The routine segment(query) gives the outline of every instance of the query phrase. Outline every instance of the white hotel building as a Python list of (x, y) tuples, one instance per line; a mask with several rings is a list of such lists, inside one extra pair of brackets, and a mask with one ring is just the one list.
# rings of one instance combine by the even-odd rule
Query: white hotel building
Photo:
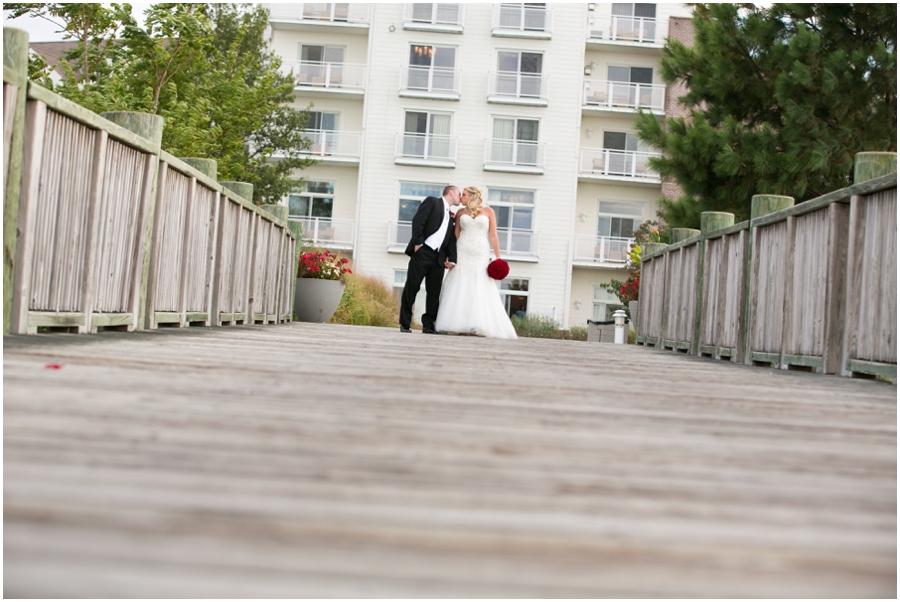
[(606, 319), (616, 299), (598, 285), (624, 277), (623, 266), (633, 228), (655, 215), (663, 184), (646, 162), (653, 153), (637, 140), (634, 123), (638, 106), (662, 117), (675, 108), (674, 95), (660, 82), (658, 61), (672, 25), (684, 28), (691, 9), (681, 4), (407, 4), (269, 4), (272, 48), (296, 75), (296, 107), (313, 106), (307, 135), (314, 141), (309, 152), (320, 161), (298, 174), (307, 179), (306, 192), (285, 198), (292, 219), (302, 220), (307, 241), (351, 255), (356, 272), (380, 277), (399, 291), (405, 282), (410, 221), (420, 201), (448, 184), (478, 186), (497, 214), (502, 253), (512, 269), (499, 290), (510, 313), (520, 310), (552, 317), (562, 325), (584, 325), (587, 319)]

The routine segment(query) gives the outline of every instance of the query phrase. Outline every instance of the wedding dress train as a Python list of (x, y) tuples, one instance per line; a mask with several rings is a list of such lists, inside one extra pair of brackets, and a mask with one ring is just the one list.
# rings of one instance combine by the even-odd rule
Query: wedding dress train
[(457, 215), (461, 230), (457, 243), (457, 265), (448, 271), (442, 286), (439, 308), (434, 328), (440, 331), (479, 335), (491, 338), (516, 339), (517, 335), (506, 312), (495, 281), (488, 276), (487, 267), (492, 258), (488, 234), (490, 221), (485, 213), (473, 218), (461, 210)]

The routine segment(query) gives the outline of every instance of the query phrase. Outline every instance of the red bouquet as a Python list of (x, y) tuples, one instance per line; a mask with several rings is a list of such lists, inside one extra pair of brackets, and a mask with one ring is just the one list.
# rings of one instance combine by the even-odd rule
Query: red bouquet
[(508, 263), (498, 257), (490, 263), (487, 268), (487, 273), (492, 279), (499, 280), (506, 278), (510, 270)]

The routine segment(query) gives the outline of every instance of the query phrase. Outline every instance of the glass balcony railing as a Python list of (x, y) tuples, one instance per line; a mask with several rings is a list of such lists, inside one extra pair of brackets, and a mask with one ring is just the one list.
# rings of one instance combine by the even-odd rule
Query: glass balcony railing
[(326, 159), (325, 158), (359, 161), (361, 152), (361, 132), (321, 130), (307, 130), (303, 135), (311, 141), (310, 148), (304, 151), (314, 158)]
[(641, 109), (660, 114), (664, 112), (666, 87), (664, 85), (646, 84), (597, 80), (585, 80), (584, 97), (583, 102), (585, 107), (591, 108), (616, 110), (617, 109), (634, 110)]
[(624, 266), (628, 258), (628, 253), (635, 241), (633, 238), (613, 237), (602, 237), (590, 235), (576, 235), (575, 240), (573, 260), (577, 263), (616, 264)]
[(493, 8), (492, 27), (494, 35), (514, 35), (519, 34), (530, 37), (534, 36), (549, 37), (551, 32), (552, 14), (552, 8), (548, 6), (530, 6), (526, 4), (495, 4)]
[(365, 88), (366, 65), (305, 61), (297, 61), (294, 66), (296, 81), (296, 87), (301, 88), (337, 90), (355, 92), (363, 92)]
[(388, 224), (388, 250), (403, 252), (412, 237), (412, 222), (401, 221), (396, 223), (392, 222)]
[[(539, 253), (539, 233), (535, 231), (510, 228), (497, 228), (502, 257), (513, 258), (537, 257)], [(388, 223), (388, 249), (399, 253), (404, 251), (412, 235), (412, 226), (411, 222)]]
[(494, 139), (485, 141), (485, 165), (500, 166), (544, 168), (544, 144), (532, 141)]
[(370, 5), (358, 3), (303, 3), (299, 4), (271, 3), (266, 5), (270, 13), (270, 22), (298, 21), (308, 24), (323, 24), (327, 26), (339, 26), (343, 25), (356, 27), (367, 26), (370, 20)]
[(408, 92), (439, 95), (459, 95), (461, 84), (461, 71), (457, 69), (425, 66), (409, 66), (401, 70), (401, 77), (400, 86), (401, 92)]
[(412, 159), (425, 161), (448, 162), (456, 162), (457, 138), (450, 136), (413, 133), (403, 133), (397, 135), (397, 141), (395, 155), (395, 160)]
[(305, 217), (289, 216), (289, 220), (301, 223), (303, 228), (302, 237), (304, 242), (316, 246), (345, 249), (353, 249), (354, 220), (316, 217)]
[(521, 256), (528, 257), (537, 257), (539, 252), (539, 233), (531, 230), (518, 229), (514, 228), (502, 228), (498, 227), (497, 230), (502, 257), (509, 257)]
[(548, 86), (549, 76), (538, 73), (530, 73), (498, 71), (489, 73), (488, 95), (490, 99), (501, 101), (505, 98), (538, 101), (547, 101)]
[(657, 20), (652, 18), (620, 16), (591, 16), (588, 21), (588, 41), (605, 43), (663, 45), (667, 34), (667, 26), (668, 20)]
[(464, 8), (463, 4), (439, 3), (406, 3), (404, 7), (404, 27), (410, 29), (421, 27), (433, 28), (437, 30), (443, 29), (456, 30), (461, 30), (463, 23)]
[(656, 181), (659, 181), (659, 175), (649, 168), (649, 158), (662, 156), (658, 153), (654, 153), (591, 148), (582, 148), (580, 157), (579, 174), (585, 176), (613, 177), (618, 178), (622, 177)]

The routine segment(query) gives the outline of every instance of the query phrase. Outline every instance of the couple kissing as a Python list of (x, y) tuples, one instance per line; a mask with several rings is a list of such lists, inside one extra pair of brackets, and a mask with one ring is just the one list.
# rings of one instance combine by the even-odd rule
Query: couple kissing
[[(513, 340), (517, 337), (500, 297), (496, 283), (488, 274), (488, 266), (493, 258), (501, 259), (495, 212), (483, 203), (481, 190), (471, 185), (462, 190), (453, 185), (443, 188), (442, 197), (425, 197), (412, 220), (412, 235), (406, 250), (409, 260), (406, 283), (401, 297), (400, 332), (409, 333), (415, 299), (424, 279), (426, 290), (426, 307), (421, 319), (424, 334), (447, 332)], [(454, 215), (452, 207), (459, 207)]]

